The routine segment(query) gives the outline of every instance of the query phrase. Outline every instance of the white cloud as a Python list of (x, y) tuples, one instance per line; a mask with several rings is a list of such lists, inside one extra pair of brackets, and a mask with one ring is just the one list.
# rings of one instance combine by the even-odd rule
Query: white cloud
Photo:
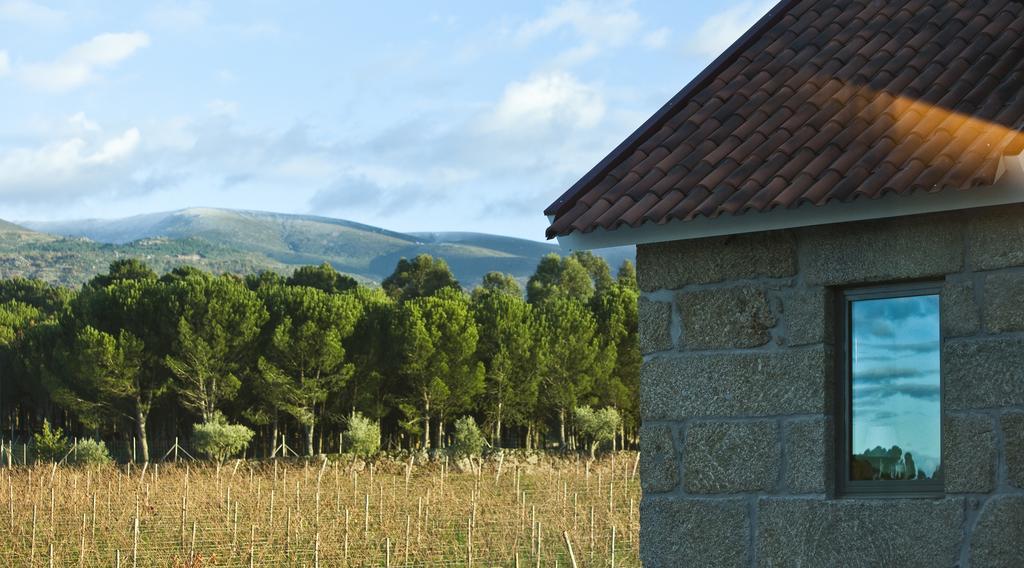
[(237, 116), (239, 109), (239, 104), (235, 101), (215, 99), (207, 103), (207, 108), (214, 116), (227, 116), (232, 117)]
[(570, 74), (563, 72), (549, 72), (535, 75), (524, 82), (513, 82), (507, 86), (502, 97), (483, 125), (485, 130), (544, 134), (552, 128), (558, 127), (579, 128), (589, 128), (598, 124), (605, 115), (606, 107), (603, 98), (596, 89), (580, 82)]
[(690, 52), (706, 56), (716, 57), (726, 49), (759, 20), (776, 2), (744, 2), (710, 16), (702, 23), (689, 45)]
[(43, 200), (57, 196), (72, 196), (76, 191), (84, 193), (91, 191), (85, 181), (99, 177), (116, 179), (123, 172), (120, 168), (126, 164), (140, 146), (141, 134), (137, 128), (129, 128), (116, 135), (104, 137), (95, 125), (77, 114), (71, 121), (86, 122), (90, 129), (96, 131), (94, 136), (73, 136), (35, 147), (18, 147), (0, 151), (0, 195), (13, 199), (28, 200)]
[(551, 8), (544, 16), (525, 23), (516, 30), (514, 37), (521, 44), (528, 44), (567, 28), (571, 30), (580, 40), (581, 44), (566, 51), (557, 57), (557, 61), (564, 65), (572, 65), (591, 59), (605, 49), (624, 45), (634, 38), (644, 25), (638, 13), (631, 8), (628, 2), (599, 3), (582, 0), (569, 0)]
[(53, 9), (43, 5), (27, 0), (9, 0), (0, 3), (0, 20), (8, 21), (24, 25), (43, 26), (55, 26), (64, 24), (67, 19), (67, 12)]
[(644, 45), (650, 49), (661, 49), (667, 46), (671, 35), (671, 30), (666, 27), (662, 27), (648, 33), (644, 36), (642, 41)]
[(10, 67), (9, 56), (6, 51), (0, 50), (0, 76), (7, 75), (10, 71)]
[(149, 36), (142, 32), (110, 33), (98, 35), (83, 43), (73, 47), (52, 62), (30, 63), (16, 68), (16, 73), (20, 80), (34, 88), (52, 92), (62, 92), (72, 90), (96, 79), (98, 75), (98, 70), (111, 67), (133, 55), (136, 51), (149, 45)]

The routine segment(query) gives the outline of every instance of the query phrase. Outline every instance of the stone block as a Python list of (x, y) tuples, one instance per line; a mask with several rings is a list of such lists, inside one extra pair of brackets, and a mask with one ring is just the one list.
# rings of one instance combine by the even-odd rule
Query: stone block
[(774, 489), (778, 482), (780, 455), (777, 424), (773, 421), (751, 422), (691, 422), (686, 432), (683, 453), (683, 483), (687, 492), (700, 494), (731, 493), (750, 491), (768, 491)]
[(788, 492), (795, 494), (822, 494), (831, 493), (833, 484), (834, 442), (831, 419), (825, 417), (794, 420), (786, 424), (784, 431), (786, 464), (785, 479)]
[(972, 568), (1018, 567), (1024, 565), (1024, 495), (991, 497), (981, 511), (971, 537), (971, 564)]
[(783, 302), (783, 319), (786, 325), (785, 343), (790, 346), (799, 346), (820, 343), (832, 344), (834, 335), (833, 304), (832, 296), (826, 288), (812, 288), (810, 289), (795, 289), (785, 296)]
[(950, 493), (990, 493), (995, 487), (996, 463), (997, 457), (995, 436), (992, 419), (983, 415), (961, 415), (952, 413), (946, 415), (943, 420), (942, 449), (945, 492)]
[(644, 420), (676, 420), (704, 416), (765, 416), (795, 414), (824, 414), (831, 411), (833, 387), (833, 368), (830, 348), (822, 347), (790, 349), (751, 353), (709, 354), (684, 354), (651, 358), (641, 368), (641, 412)]
[(942, 354), (942, 372), (946, 410), (978, 409), (1020, 405), (1024, 404), (1024, 340), (1016, 337), (979, 340), (957, 340), (944, 342)]
[(847, 568), (890, 566), (957, 566), (964, 518), (964, 502), (956, 497), (939, 500), (901, 499), (877, 499), (818, 500), (807, 498), (761, 498), (758, 504), (758, 563), (765, 567), (840, 566)]
[(694, 350), (701, 349), (746, 348), (767, 344), (771, 338), (769, 330), (775, 325), (776, 320), (763, 290), (752, 287), (737, 287), (679, 293), (677, 299), (683, 328), (682, 337), (683, 348)]
[(673, 343), (671, 327), (672, 323), (672, 303), (654, 301), (641, 297), (638, 306), (639, 334), (639, 341), (641, 352), (645, 354), (672, 349)]
[(984, 319), (987, 330), (991, 332), (1004, 332), (1024, 330), (1024, 273), (1003, 273), (988, 275), (985, 280), (984, 289)]
[(1000, 426), (1004, 443), (1005, 458), (1007, 466), (1007, 482), (1012, 486), (1024, 490), (1024, 412), (1011, 412), (1001, 416)]
[(963, 265), (962, 224), (959, 216), (943, 214), (907, 217), (852, 223), (846, 223), (807, 228), (799, 233), (801, 267), (806, 283), (814, 285), (842, 285), (941, 276), (960, 271)]
[(976, 334), (980, 328), (979, 312), (975, 298), (973, 285), (969, 282), (950, 282), (945, 285), (940, 294), (941, 306), (941, 321), (942, 335), (946, 338)]
[(678, 484), (678, 467), (677, 456), (674, 445), (672, 429), (667, 426), (642, 426), (640, 432), (640, 467), (642, 488), (645, 494), (668, 492), (674, 490)]
[(746, 500), (720, 499), (670, 499), (644, 496), (640, 509), (640, 555), (643, 566), (650, 568), (693, 566), (723, 568), (749, 566), (749, 534), (748, 506)]
[(741, 279), (790, 277), (796, 274), (797, 266), (795, 241), (790, 233), (785, 231), (768, 232), (638, 245), (637, 250), (638, 284), (642, 290), (677, 289), (692, 284), (706, 284)]
[(1024, 225), (1021, 221), (1024, 216), (1024, 207), (1017, 205), (973, 210), (969, 212), (966, 233), (967, 248), (970, 267), (976, 270), (989, 270), (1017, 266), (1024, 266)]

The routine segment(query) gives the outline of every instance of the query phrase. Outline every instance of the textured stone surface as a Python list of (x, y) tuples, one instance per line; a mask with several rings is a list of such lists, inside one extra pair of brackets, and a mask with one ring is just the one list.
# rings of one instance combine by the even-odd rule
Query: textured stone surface
[(971, 568), (1006, 567), (1017, 567), (1024, 566), (1024, 496), (994, 496), (986, 504), (980, 514), (977, 525), (974, 529), (971, 540)]
[(789, 493), (812, 493), (821, 494), (831, 492), (833, 480), (834, 444), (830, 418), (820, 418), (795, 420), (786, 424), (784, 431), (786, 463), (785, 480)]
[(832, 296), (826, 288), (794, 289), (785, 298), (783, 304), (783, 318), (786, 324), (786, 345), (797, 346), (818, 343), (832, 343), (834, 323), (833, 316)]
[(668, 426), (643, 426), (640, 431), (640, 459), (641, 485), (645, 493), (658, 493), (672, 491), (678, 484), (678, 466), (672, 431)]
[(942, 335), (947, 338), (975, 334), (979, 330), (980, 324), (979, 313), (973, 285), (969, 282), (947, 283), (940, 294), (941, 306), (941, 319)]
[(640, 543), (641, 561), (646, 568), (707, 567), (723, 568), (748, 566), (748, 554), (749, 531), (748, 524), (748, 508), (746, 500), (718, 499), (669, 499), (644, 497), (640, 510)]
[(996, 463), (996, 446), (992, 420), (989, 416), (948, 414), (943, 419), (942, 448), (945, 492), (950, 493), (964, 493), (968, 492), (985, 493), (992, 491), (995, 485)]
[(1024, 225), (1021, 221), (1024, 215), (1024, 207), (1017, 205), (972, 211), (966, 229), (967, 248), (971, 266), (976, 269), (985, 270), (1014, 266), (1024, 266)]
[(777, 485), (780, 456), (777, 424), (773, 421), (752, 422), (691, 422), (686, 432), (683, 454), (683, 481), (686, 492), (705, 494), (771, 490)]
[(759, 233), (641, 245), (637, 247), (638, 282), (641, 290), (677, 289), (690, 284), (704, 284), (736, 279), (746, 279), (764, 277), (786, 277), (795, 275), (797, 267), (795, 242), (790, 233), (778, 231), (766, 233)]
[(758, 505), (758, 558), (760, 566), (770, 567), (787, 566), (840, 566), (847, 568), (890, 566), (954, 566), (958, 559), (964, 510), (963, 501), (954, 497), (941, 500), (899, 499), (866, 500), (862, 499), (824, 500), (792, 498), (762, 498)]
[(658, 351), (670, 350), (673, 346), (671, 329), (672, 307), (671, 303), (654, 301), (641, 297), (638, 306), (639, 332), (639, 341), (641, 352), (645, 354)]
[(942, 355), (942, 372), (946, 410), (1001, 407), (1024, 404), (1024, 339), (1010, 339), (966, 340), (948, 341), (944, 343)]
[(822, 414), (831, 411), (832, 378), (831, 349), (817, 347), (744, 354), (716, 354), (712, 355), (690, 354), (654, 358), (644, 363), (641, 372), (641, 412), (644, 420), (673, 420), (704, 416), (761, 416), (791, 414)]
[(1014, 487), (1024, 489), (1024, 412), (1011, 412), (1001, 416), (1000, 425), (1004, 442), (1005, 457), (1007, 465), (1007, 482)]
[(800, 233), (801, 265), (805, 282), (817, 285), (840, 285), (939, 276), (960, 271), (963, 257), (962, 224), (957, 215), (928, 215), (855, 223), (848, 223), (808, 228)]
[(984, 288), (984, 317), (986, 328), (992, 332), (1020, 331), (1024, 329), (1024, 273), (1003, 273), (986, 276)]
[(683, 329), (682, 336), (683, 346), (688, 349), (745, 348), (765, 345), (770, 339), (769, 329), (775, 325), (776, 321), (763, 290), (752, 287), (739, 287), (680, 293), (677, 298)]

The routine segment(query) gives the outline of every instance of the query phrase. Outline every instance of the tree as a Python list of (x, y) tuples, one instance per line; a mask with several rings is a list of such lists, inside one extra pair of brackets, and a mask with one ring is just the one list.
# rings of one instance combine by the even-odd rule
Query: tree
[(621, 418), (618, 412), (613, 408), (607, 408), (595, 410), (588, 406), (575, 408), (574, 415), (577, 429), (590, 441), (590, 456), (593, 460), (596, 456), (596, 451), (600, 443), (612, 441), (621, 425)]
[(594, 282), (588, 269), (574, 256), (562, 258), (553, 253), (543, 256), (538, 266), (535, 273), (527, 283), (527, 296), (529, 303), (538, 304), (552, 298), (569, 298), (583, 302), (589, 301), (594, 292)]
[(517, 280), (512, 275), (499, 272), (489, 272), (484, 275), (481, 285), (474, 291), (474, 295), (480, 292), (494, 292), (522, 298), (523, 293), (522, 289)]
[(411, 400), (416, 401), (424, 426), (424, 446), (430, 447), (430, 421), (432, 416), (437, 416), (437, 447), (442, 447), (445, 416), (468, 410), (483, 389), (484, 367), (476, 358), (478, 334), (466, 294), (454, 289), (442, 289), (434, 295), (416, 299), (403, 305), (396, 321), (396, 338), (401, 342), (400, 369), (406, 381), (405, 386)]
[(596, 381), (609, 371), (612, 359), (602, 347), (595, 319), (583, 303), (569, 298), (555, 297), (547, 300), (540, 306), (542, 342), (540, 348), (540, 366), (543, 379), (543, 402), (556, 414), (559, 426), (559, 438), (562, 449), (566, 448), (566, 426), (568, 415), (578, 404), (580, 398), (588, 394)]
[(284, 287), (272, 289), (267, 299), (273, 329), (266, 357), (260, 357), (258, 364), (264, 386), (263, 391), (274, 398), (267, 402), (275, 408), (293, 416), (305, 429), (307, 442), (306, 454), (314, 455), (314, 435), (318, 411), (331, 392), (341, 388), (351, 375), (354, 368), (347, 361), (343, 343), (352, 333), (359, 316), (359, 302), (351, 296), (329, 294), (310, 287)]
[(591, 309), (595, 316), (603, 352), (612, 358), (610, 372), (598, 375), (590, 399), (593, 404), (613, 407), (627, 416), (631, 427), (639, 426), (639, 377), (642, 360), (638, 342), (638, 310), (639, 292), (634, 288), (625, 287), (617, 283), (597, 291), (591, 302)]
[(250, 364), (256, 339), (268, 318), (267, 312), (258, 296), (236, 279), (224, 276), (216, 277), (201, 273), (186, 276), (172, 283), (167, 290), (172, 312), (177, 318), (177, 331), (171, 352), (164, 360), (176, 379), (174, 386), (184, 407), (198, 414), (204, 422), (211, 422), (222, 401), (233, 398), (241, 385), (238, 372)]
[(368, 457), (376, 454), (380, 447), (380, 439), (381, 435), (380, 424), (364, 416), (361, 413), (355, 412), (348, 418), (348, 433), (347, 437), (350, 449), (354, 454), (365, 457)]
[(420, 254), (410, 261), (404, 258), (400, 259), (393, 273), (382, 281), (382, 286), (391, 298), (402, 301), (429, 296), (443, 289), (448, 288), (460, 290), (459, 284), (452, 274), (446, 262), (442, 259), (435, 259), (426, 254)]
[[(134, 423), (137, 437), (141, 446), (143, 462), (150, 460), (146, 424), (154, 400), (168, 389), (170, 376), (164, 361), (173, 337), (173, 329), (163, 289), (153, 272), (138, 262), (119, 261), (112, 264), (108, 275), (97, 276), (76, 298), (70, 314), (62, 322), (64, 340), (70, 344), (66, 352), (66, 368), (50, 368), (47, 377), (55, 396), (76, 412), (84, 422), (94, 424), (103, 419), (115, 420), (126, 419)], [(60, 366), (62, 357), (55, 357), (55, 364)]]
[(330, 293), (338, 293), (355, 289), (359, 283), (353, 278), (347, 275), (343, 275), (336, 271), (331, 264), (325, 262), (318, 266), (304, 266), (295, 270), (292, 276), (287, 279), (287, 286), (306, 286), (314, 288)]
[(41, 431), (37, 433), (33, 436), (33, 443), (36, 460), (54, 462), (63, 459), (70, 445), (61, 428), (51, 428), (49, 421), (44, 419)]
[(611, 276), (610, 268), (605, 260), (589, 251), (576, 251), (572, 253), (571, 258), (575, 259), (586, 270), (592, 281), (594, 289), (598, 292), (609, 287), (615, 282)]
[(244, 451), (253, 437), (253, 431), (244, 425), (234, 424), (229, 424), (222, 414), (215, 412), (208, 421), (194, 426), (193, 433), (193, 443), (198, 451), (206, 455), (220, 464), (232, 456)]
[(637, 275), (635, 267), (630, 260), (626, 259), (622, 263), (619, 268), (617, 274), (617, 283), (622, 286), (628, 289), (637, 290), (638, 286)]
[(506, 423), (523, 425), (527, 423), (537, 400), (539, 379), (535, 341), (537, 333), (532, 307), (519, 294), (511, 294), (501, 288), (481, 288), (474, 291), (473, 300), (473, 311), (478, 330), (477, 356), (485, 368), (485, 387), (482, 406), (492, 431), (495, 445), (501, 445), (503, 427)]
[(455, 421), (454, 442), (451, 449), (453, 454), (458, 457), (470, 457), (479, 456), (482, 452), (486, 442), (484, 437), (472, 416), (465, 416)]

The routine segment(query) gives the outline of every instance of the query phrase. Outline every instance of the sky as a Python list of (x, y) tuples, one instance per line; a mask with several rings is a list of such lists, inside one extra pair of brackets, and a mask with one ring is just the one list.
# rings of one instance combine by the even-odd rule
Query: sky
[(916, 465), (931, 476), (939, 464), (941, 442), (939, 298), (936, 294), (898, 298), (855, 301), (852, 306), (852, 337), (853, 341), (852, 384), (853, 451), (858, 454), (880, 446), (886, 450), (895, 445), (913, 454)]
[(568, 0), (560, 2), (270, 2), (133, 2), (0, 0), (0, 219), (17, 220), (112, 218), (197, 206), (238, 208), (337, 217), (401, 231), (481, 231), (541, 240), (547, 223), (541, 211), (677, 92), (773, 5), (763, 1), (681, 2)]

